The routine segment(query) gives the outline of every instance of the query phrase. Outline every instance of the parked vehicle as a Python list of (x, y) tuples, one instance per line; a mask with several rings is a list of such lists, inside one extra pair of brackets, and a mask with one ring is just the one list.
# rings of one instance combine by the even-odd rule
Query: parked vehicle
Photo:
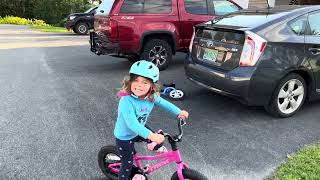
[(88, 34), (89, 30), (93, 28), (93, 23), (94, 19), (93, 19), (95, 12), (98, 7), (93, 7), (82, 13), (73, 13), (69, 15), (68, 14), (66, 25), (65, 23), (65, 27), (69, 30), (71, 29), (76, 33), (82, 35)]
[(90, 32), (90, 37), (91, 51), (98, 55), (105, 54), (120, 57), (125, 57), (131, 60), (143, 59), (152, 61), (162, 70), (168, 66), (172, 59), (172, 55), (179, 51), (187, 52), (192, 34), (194, 25), (207, 21), (218, 15), (223, 15), (232, 12), (237, 11), (242, 8), (229, 0), (220, 0), (216, 1), (204, 0), (146, 0), (104, 0), (99, 7), (94, 19), (94, 32)]
[(193, 42), (191, 44), (189, 53), (185, 62), (185, 68), (186, 76), (191, 80), (199, 84), (222, 94), (234, 97), (249, 105), (260, 106), (264, 106), (267, 111), (276, 116), (285, 117), (289, 117), (298, 111), (302, 106), (306, 98), (310, 100), (319, 98), (320, 92), (320, 6), (289, 6), (280, 6), (269, 9), (261, 9), (243, 10), (196, 26)]

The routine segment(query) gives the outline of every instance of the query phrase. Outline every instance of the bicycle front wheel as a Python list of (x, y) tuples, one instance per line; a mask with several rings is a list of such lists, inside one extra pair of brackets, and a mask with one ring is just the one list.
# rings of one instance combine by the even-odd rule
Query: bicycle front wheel
[[(118, 178), (118, 174), (114, 172), (112, 172), (112, 170), (108, 168), (108, 165), (115, 163), (120, 163), (120, 157), (115, 146), (105, 146), (101, 148), (98, 154), (98, 160), (99, 166), (103, 173), (109, 178), (113, 180), (117, 180)], [(120, 165), (118, 168), (120, 169)]]
[[(208, 178), (204, 176), (204, 175), (197, 171), (192, 169), (183, 169), (182, 172), (184, 179), (195, 180), (208, 180)], [(179, 180), (179, 178), (177, 172), (176, 172), (172, 175), (171, 180)]]

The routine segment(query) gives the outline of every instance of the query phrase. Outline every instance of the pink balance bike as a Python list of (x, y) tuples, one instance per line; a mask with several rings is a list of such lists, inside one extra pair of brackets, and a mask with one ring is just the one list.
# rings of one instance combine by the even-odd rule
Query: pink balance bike
[[(131, 171), (130, 179), (136, 179), (136, 177), (147, 180), (147, 175), (152, 173), (162, 167), (171, 163), (176, 163), (176, 172), (172, 175), (171, 180), (183, 180), (187, 179), (198, 180), (209, 180), (204, 175), (197, 171), (192, 169), (189, 169), (186, 163), (183, 162), (179, 149), (177, 147), (177, 143), (181, 141), (183, 134), (182, 126), (186, 124), (184, 120), (179, 120), (178, 126), (179, 130), (179, 135), (175, 136), (171, 136), (171, 135), (167, 133), (163, 133), (163, 134), (171, 145), (171, 151), (165, 152), (152, 156), (148, 156), (138, 155), (136, 152), (134, 155), (134, 165)], [(116, 146), (106, 146), (101, 148), (98, 155), (98, 162), (101, 169), (104, 174), (109, 178), (113, 180), (118, 180), (118, 173), (120, 169), (120, 158)], [(141, 161), (145, 160), (153, 161), (158, 160), (162, 160), (154, 165), (148, 166), (150, 165), (142, 166)]]

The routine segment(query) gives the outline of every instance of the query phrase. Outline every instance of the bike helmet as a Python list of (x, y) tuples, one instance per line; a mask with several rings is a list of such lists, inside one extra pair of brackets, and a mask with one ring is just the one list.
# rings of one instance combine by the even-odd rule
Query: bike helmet
[(136, 62), (131, 66), (129, 73), (145, 77), (151, 79), (154, 83), (158, 81), (159, 79), (159, 71), (158, 67), (151, 62), (145, 60), (141, 60)]

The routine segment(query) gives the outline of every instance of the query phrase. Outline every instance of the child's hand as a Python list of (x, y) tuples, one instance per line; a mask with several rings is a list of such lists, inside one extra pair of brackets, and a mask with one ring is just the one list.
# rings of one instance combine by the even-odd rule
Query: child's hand
[(178, 116), (179, 119), (183, 119), (184, 120), (188, 118), (189, 114), (187, 111), (182, 110)]
[(166, 139), (165, 138), (163, 135), (154, 133), (151, 133), (148, 138), (149, 139), (152, 141), (157, 143), (158, 144), (164, 143), (162, 142)]

